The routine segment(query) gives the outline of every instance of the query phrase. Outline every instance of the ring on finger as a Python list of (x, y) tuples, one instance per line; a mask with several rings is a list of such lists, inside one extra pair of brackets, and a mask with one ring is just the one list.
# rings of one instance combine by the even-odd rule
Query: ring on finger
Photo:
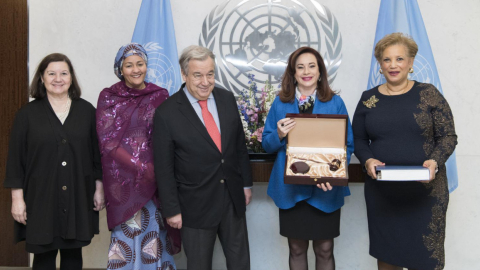
[(286, 125), (283, 123), (280, 125), (283, 127)]

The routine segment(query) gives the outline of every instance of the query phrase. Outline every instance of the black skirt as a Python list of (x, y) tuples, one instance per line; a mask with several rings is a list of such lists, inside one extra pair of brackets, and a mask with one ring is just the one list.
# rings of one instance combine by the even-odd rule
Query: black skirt
[(340, 209), (337, 210), (331, 213), (326, 213), (312, 206), (304, 201), (300, 201), (293, 207), (289, 209), (279, 209), (280, 231), (280, 235), (290, 238), (309, 240), (325, 240), (332, 239), (340, 235)]

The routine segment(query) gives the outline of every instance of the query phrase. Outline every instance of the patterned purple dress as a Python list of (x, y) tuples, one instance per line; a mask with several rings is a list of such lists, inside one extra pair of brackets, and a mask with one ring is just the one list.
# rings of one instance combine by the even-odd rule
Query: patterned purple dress
[(108, 227), (112, 232), (109, 253), (108, 269), (176, 269), (172, 255), (179, 252), (180, 246), (179, 231), (169, 227), (161, 216), (160, 209), (160, 204), (157, 200), (157, 189), (153, 169), (152, 132), (153, 128), (152, 124), (155, 110), (168, 96), (168, 91), (148, 82), (144, 90), (128, 88), (124, 82), (120, 81), (109, 88), (105, 88), (100, 95), (97, 108), (97, 130), (102, 158), (102, 163)]

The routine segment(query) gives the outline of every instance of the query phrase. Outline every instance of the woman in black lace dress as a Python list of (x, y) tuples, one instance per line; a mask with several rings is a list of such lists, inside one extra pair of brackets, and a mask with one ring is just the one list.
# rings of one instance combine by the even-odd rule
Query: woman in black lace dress
[[(375, 56), (381, 67), (380, 71), (385, 77), (386, 83), (364, 92), (357, 106), (353, 120), (353, 129), (355, 141), (355, 154), (365, 166), (368, 175), (365, 181), (365, 191), (370, 241), (370, 254), (378, 259), (378, 270), (397, 270), (405, 268), (419, 270), (444, 269), (444, 247), (446, 214), (449, 197), (445, 163), (454, 150), (457, 142), (452, 113), (447, 102), (434, 85), (408, 80), (408, 74), (414, 72), (413, 67), (414, 58), (418, 50), (416, 42), (400, 33), (395, 33), (386, 36), (378, 42), (375, 48)], [(422, 165), (429, 168), (431, 177), (429, 181), (410, 181), (398, 182), (376, 181), (375, 167), (382, 164), (393, 165)]]

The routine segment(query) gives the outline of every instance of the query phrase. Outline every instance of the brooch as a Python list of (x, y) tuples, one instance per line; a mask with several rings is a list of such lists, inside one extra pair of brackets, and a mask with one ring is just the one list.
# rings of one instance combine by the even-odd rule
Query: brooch
[(376, 98), (375, 95), (371, 96), (367, 101), (363, 101), (363, 103), (367, 108), (371, 109), (372, 107), (376, 107), (375, 103), (376, 103), (380, 100)]

